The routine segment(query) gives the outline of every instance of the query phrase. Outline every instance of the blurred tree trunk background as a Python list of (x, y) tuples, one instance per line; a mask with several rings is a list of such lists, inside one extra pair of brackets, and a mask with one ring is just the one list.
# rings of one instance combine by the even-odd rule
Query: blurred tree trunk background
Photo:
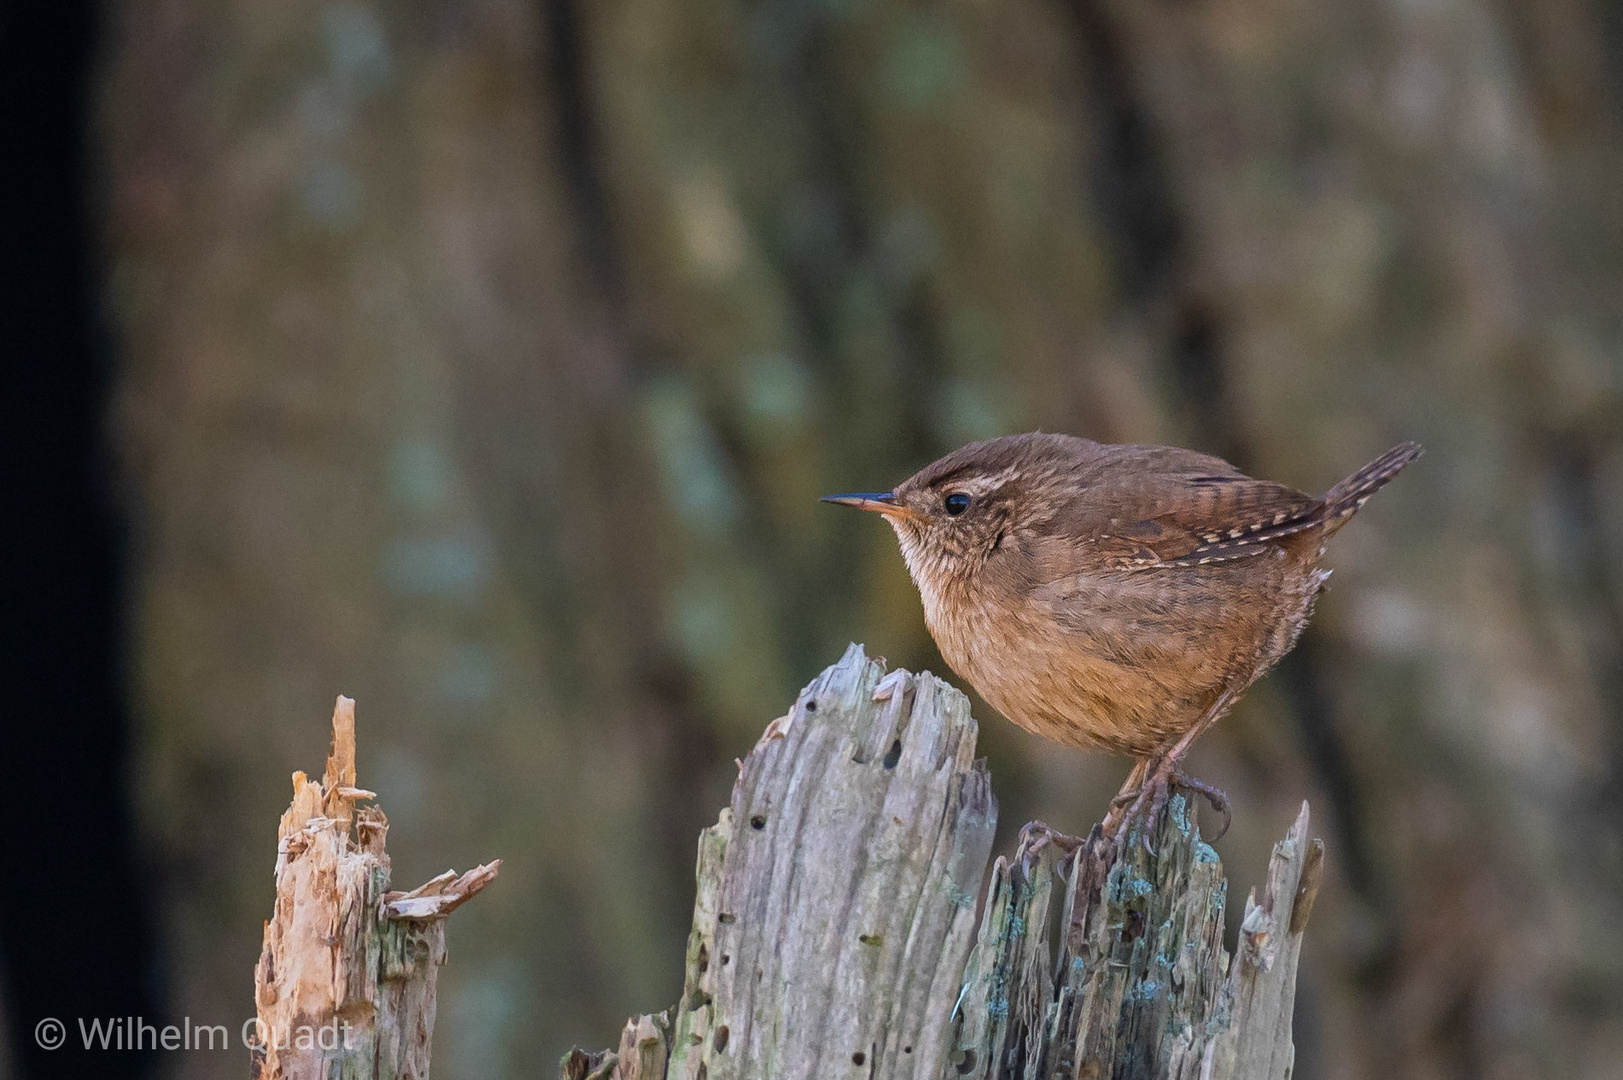
[[(826, 491), (885, 487), (964, 440), (1035, 427), (1217, 451), (1254, 473), (1318, 491), (1404, 436), (1431, 450), (1335, 541), (1335, 583), (1300, 651), (1200, 748), (1195, 772), (1227, 786), (1238, 807), (1223, 853), (1237, 881), (1255, 881), (1304, 794), (1328, 812), (1329, 874), (1302, 965), (1298, 1077), (1616, 1077), (1623, 1032), (1623, 16), (1597, 0), (1347, 2), (1295, 0), (754, 0), (461, 0), (125, 0), (109, 5), (99, 125), (106, 288), (124, 367), (112, 425), (129, 484), (141, 814), (159, 865), (174, 1010), (198, 1023), (241, 1022), (272, 888), (270, 851), (289, 773), (322, 749), (333, 694), (358, 697), (362, 784), (383, 793), (399, 880), (502, 856), (503, 878), (453, 931), (436, 1045), (436, 1077), (534, 1076), (572, 1041), (607, 1046), (625, 1015), (676, 1000), (696, 833), (724, 802), (736, 755), (850, 639), (907, 666), (942, 670), (888, 529), (815, 502)], [(1007, 833), (1033, 814), (1076, 830), (1100, 815), (1127, 764), (1061, 752), (979, 710)], [(214, 1075), (201, 1056), (171, 1055), (175, 1075)]]

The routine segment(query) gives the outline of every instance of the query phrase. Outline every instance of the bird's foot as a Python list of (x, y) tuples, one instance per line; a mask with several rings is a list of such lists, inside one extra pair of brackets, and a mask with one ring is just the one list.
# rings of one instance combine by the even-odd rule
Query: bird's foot
[(1102, 836), (1115, 837), (1132, 812), (1129, 808), (1134, 806), (1144, 790), (1145, 785), (1140, 784), (1129, 790), (1124, 790), (1111, 800), (1107, 813), (1101, 825)]
[(1086, 843), (1087, 838), (1072, 835), (1057, 831), (1044, 822), (1035, 820), (1027, 823), (1022, 829), (1019, 836), (1019, 847), (1029, 847), (1035, 851), (1040, 851), (1043, 847), (1051, 845), (1060, 849), (1069, 854)]
[(1232, 808), (1226, 793), (1219, 788), (1191, 776), (1180, 767), (1173, 767), (1170, 778), (1171, 784), (1190, 792), (1199, 794), (1206, 799), (1214, 811), (1222, 816), (1223, 821), (1221, 826), (1208, 842), (1215, 842), (1225, 836), (1232, 823)]
[(1168, 759), (1156, 764), (1142, 784), (1134, 790), (1125, 790), (1112, 800), (1104, 825), (1104, 834), (1114, 836), (1129, 820), (1140, 821), (1147, 836), (1155, 834), (1173, 787), (1203, 796), (1223, 819), (1223, 824), (1209, 842), (1215, 842), (1224, 836), (1232, 823), (1232, 809), (1226, 794), (1220, 789), (1188, 774), (1175, 759)]
[(1114, 797), (1109, 804), (1109, 809), (1113, 811), (1129, 805), (1136, 800), (1142, 789), (1142, 784), (1128, 790), (1124, 790)]
[(1034, 860), (1045, 848), (1052, 847), (1063, 853), (1062, 858), (1071, 854), (1088, 842), (1088, 838), (1070, 835), (1055, 830), (1043, 822), (1033, 820), (1023, 826), (1019, 835), (1016, 859), (1028, 877)]

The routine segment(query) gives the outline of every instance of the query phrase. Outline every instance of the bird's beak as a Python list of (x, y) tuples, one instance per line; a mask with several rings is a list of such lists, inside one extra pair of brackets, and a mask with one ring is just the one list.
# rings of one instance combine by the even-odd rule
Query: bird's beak
[(854, 507), (867, 511), (880, 513), (890, 517), (917, 519), (918, 515), (911, 509), (897, 502), (894, 494), (890, 492), (878, 492), (876, 493), (852, 493), (829, 495), (822, 497), (821, 501)]

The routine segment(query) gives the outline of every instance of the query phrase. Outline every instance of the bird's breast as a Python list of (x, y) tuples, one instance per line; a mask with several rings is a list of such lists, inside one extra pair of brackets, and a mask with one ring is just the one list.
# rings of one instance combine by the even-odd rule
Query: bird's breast
[(1199, 717), (1221, 687), (1236, 676), (1237, 654), (1255, 654), (1274, 623), (1256, 609), (1223, 604), (1223, 590), (1194, 587), (1179, 574), (1071, 575), (1043, 586), (1019, 591), (989, 590), (961, 580), (949, 588), (920, 587), (927, 624), (946, 662), (1006, 718), (1029, 731), (1068, 745), (1137, 754), (1152, 754), (1175, 739)]
[(954, 590), (921, 589), (926, 623), (943, 657), (953, 670), (1004, 716), (1021, 727), (1057, 741), (1084, 746), (1098, 745), (1099, 739), (1080, 729), (1077, 721), (1087, 712), (1076, 707), (1078, 683), (1107, 683), (1109, 678), (1091, 679), (1079, 668), (1088, 664), (1089, 656), (1055, 635), (1055, 631), (1023, 597), (986, 596), (973, 587)]

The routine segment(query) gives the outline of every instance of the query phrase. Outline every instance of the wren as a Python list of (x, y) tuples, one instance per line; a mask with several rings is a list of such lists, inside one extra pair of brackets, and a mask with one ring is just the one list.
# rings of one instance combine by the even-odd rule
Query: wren
[(1318, 566), (1326, 541), (1382, 486), (1423, 451), (1417, 443), (1403, 442), (1316, 498), (1281, 484), (1249, 477), (1219, 458), (1174, 447), (1103, 444), (1063, 434), (1029, 433), (970, 444), (929, 465), (889, 492), (829, 495), (824, 500), (882, 514), (892, 526), (922, 601), (928, 627), (945, 661), (1003, 715), (1024, 729), (1066, 745), (1130, 755), (1138, 761), (1106, 821), (1110, 829), (1148, 803), (1153, 818), (1173, 784), (1205, 794), (1228, 821), (1224, 793), (1183, 773), (1180, 762), (1191, 744), (1232, 707), (1240, 694), (1294, 647), (1330, 572)]

